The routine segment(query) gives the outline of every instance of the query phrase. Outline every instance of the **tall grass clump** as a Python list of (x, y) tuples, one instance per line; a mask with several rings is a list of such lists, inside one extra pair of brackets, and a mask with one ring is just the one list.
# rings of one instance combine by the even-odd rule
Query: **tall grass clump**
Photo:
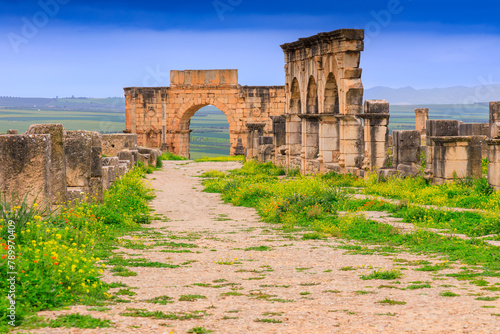
[[(144, 170), (134, 169), (118, 180), (104, 195), (104, 200), (102, 204), (89, 197), (59, 206), (52, 214), (48, 215), (48, 210), (40, 205), (28, 203), (27, 198), (14, 198), (13, 202), (3, 198), (0, 202), (0, 294), (5, 297), (15, 290), (16, 319), (12, 324), (19, 326), (28, 315), (40, 311), (78, 303), (91, 304), (101, 304), (112, 295), (107, 294), (108, 286), (100, 280), (105, 266), (101, 260), (109, 254), (118, 237), (124, 233), (138, 229), (140, 224), (150, 221), (150, 209), (147, 205), (147, 201), (153, 198), (153, 193), (144, 180)], [(0, 309), (5, 310), (11, 305), (8, 298), (0, 298)], [(4, 310), (0, 315), (0, 324), (7, 324), (11, 319), (7, 318), (7, 314)], [(15, 224), (14, 235), (6, 232), (10, 220)], [(8, 278), (15, 278), (15, 284), (11, 286)], [(7, 331), (11, 326), (0, 327), (0, 330)], [(11, 276), (10, 272), (17, 273)]]

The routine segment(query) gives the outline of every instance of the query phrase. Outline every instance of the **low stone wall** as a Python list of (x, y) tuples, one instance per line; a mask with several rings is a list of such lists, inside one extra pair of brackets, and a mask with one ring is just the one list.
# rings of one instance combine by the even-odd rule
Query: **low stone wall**
[[(28, 193), (28, 200), (31, 204), (35, 201), (40, 204), (55, 205), (79, 198), (90, 197), (100, 202), (103, 198), (103, 191), (109, 188), (115, 180), (122, 176), (139, 161), (143, 161), (146, 166), (156, 166), (157, 159), (161, 152), (155, 149), (137, 148), (136, 135), (124, 134), (102, 135), (98, 132), (86, 131), (65, 131), (62, 124), (37, 124), (30, 127), (25, 134), (14, 134), (18, 131), (8, 131), (12, 134), (0, 135), (0, 195), (24, 197)], [(108, 154), (115, 152), (121, 157), (109, 157), (103, 158), (103, 146)]]

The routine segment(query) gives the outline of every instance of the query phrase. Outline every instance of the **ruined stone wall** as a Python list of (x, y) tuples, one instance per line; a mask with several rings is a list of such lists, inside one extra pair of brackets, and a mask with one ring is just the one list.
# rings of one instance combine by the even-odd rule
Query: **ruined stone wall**
[(116, 154), (130, 153), (129, 157), (121, 160), (117, 157), (108, 157), (103, 159), (103, 142), (101, 133), (89, 131), (65, 131), (62, 124), (37, 124), (31, 126), (26, 133), (0, 135), (0, 196), (6, 196), (9, 200), (13, 197), (23, 198), (26, 194), (28, 202), (51, 206), (60, 204), (76, 199), (93, 199), (101, 202), (103, 195), (103, 191), (109, 188), (113, 182), (130, 170), (137, 161), (141, 161), (146, 165), (156, 166), (156, 161), (161, 151), (133, 146), (135, 135), (112, 134), (105, 136), (116, 146), (112, 149), (127, 147)]
[(201, 108), (208, 105), (213, 105), (222, 111), (228, 118), (230, 136), (231, 154), (235, 154), (239, 141), (246, 149), (247, 137), (247, 123), (265, 123), (264, 134), (272, 134), (272, 121), (270, 117), (282, 114), (285, 106), (285, 97), (284, 86), (265, 86), (261, 87), (243, 86), (238, 84), (238, 70), (189, 70), (185, 71), (171, 71), (171, 87), (145, 88), (133, 87), (124, 89), (126, 101), (126, 129), (137, 136), (137, 145), (153, 148), (160, 148), (181, 156), (189, 157), (190, 123), (191, 117)]
[(281, 45), (285, 55), (286, 89), (286, 105), (285, 109), (287, 146), (287, 159), (286, 164), (290, 167), (299, 167), (304, 172), (312, 172), (333, 170), (351, 172), (361, 168), (364, 152), (362, 119), (358, 116), (363, 113), (363, 88), (361, 80), (360, 53), (363, 49), (364, 30), (342, 29), (327, 33), (323, 33), (307, 38), (302, 38), (295, 42)]

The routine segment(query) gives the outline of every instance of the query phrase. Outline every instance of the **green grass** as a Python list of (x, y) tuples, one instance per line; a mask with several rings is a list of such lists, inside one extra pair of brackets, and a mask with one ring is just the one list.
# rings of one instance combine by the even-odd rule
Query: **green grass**
[(179, 301), (188, 301), (192, 302), (197, 300), (200, 299), (207, 299), (207, 297), (202, 295), (191, 294), (189, 295), (181, 295), (179, 299)]
[(398, 269), (384, 270), (380, 269), (382, 270), (377, 270), (368, 275), (360, 275), (360, 278), (364, 280), (380, 279), (385, 280), (392, 280), (397, 279), (402, 277), (403, 275)]
[(376, 302), (380, 304), (391, 305), (404, 305), (407, 303), (403, 301), (391, 300), (393, 299), (384, 298), (386, 299)]
[[(261, 164), (251, 161), (245, 163), (243, 167), (230, 173), (225, 177), (204, 180), (205, 192), (220, 192), (224, 201), (236, 205), (256, 208), (263, 221), (281, 225), (285, 229), (294, 230), (306, 227), (319, 235), (328, 235), (349, 240), (357, 240), (364, 243), (382, 245), (378, 249), (364, 248), (354, 249), (349, 251), (371, 254), (407, 251), (428, 254), (442, 254), (450, 261), (460, 261), (467, 264), (479, 264), (499, 271), (500, 252), (497, 247), (492, 246), (479, 239), (464, 240), (457, 238), (442, 236), (430, 231), (418, 230), (410, 234), (402, 234), (395, 228), (389, 225), (372, 221), (357, 215), (337, 216), (338, 211), (384, 210), (392, 212), (400, 211), (409, 219), (414, 215), (431, 217), (435, 221), (425, 226), (447, 228), (451, 231), (465, 231), (472, 236), (496, 231), (500, 224), (500, 220), (492, 219), (499, 214), (500, 192), (487, 194), (481, 183), (467, 182), (448, 184), (440, 186), (427, 184), (425, 180), (417, 178), (413, 179), (393, 180), (378, 184), (373, 176), (363, 181), (352, 176), (329, 173), (324, 175), (288, 177), (284, 180), (276, 177), (287, 172), (271, 164)], [(350, 199), (342, 187), (362, 187), (367, 192), (402, 198), (407, 201), (400, 206), (380, 201)], [(471, 212), (453, 213), (442, 210), (431, 210), (423, 211), (411, 206), (412, 203), (421, 204), (431, 204), (473, 206), (469, 203), (480, 203), (485, 212)], [(445, 269), (447, 265), (435, 265), (422, 268), (432, 270)], [(446, 217), (453, 216), (445, 226)], [(418, 264), (409, 261), (408, 265)]]

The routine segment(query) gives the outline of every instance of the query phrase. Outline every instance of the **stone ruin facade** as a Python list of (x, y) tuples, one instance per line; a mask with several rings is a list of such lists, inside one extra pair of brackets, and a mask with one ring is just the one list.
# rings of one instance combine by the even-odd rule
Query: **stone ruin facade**
[(247, 124), (264, 124), (264, 135), (271, 135), (272, 121), (270, 117), (282, 114), (285, 104), (285, 92), (283, 86), (241, 86), (238, 82), (238, 70), (187, 70), (185, 71), (171, 71), (170, 82), (170, 87), (144, 88), (137, 87), (125, 88), (126, 108), (126, 131), (137, 135), (138, 144), (145, 147), (156, 148), (189, 158), (190, 128), (190, 118), (201, 108), (208, 105), (214, 105), (227, 116), (230, 134), (231, 154), (243, 154), (249, 141)]
[(8, 198), (28, 195), (28, 203), (36, 202), (50, 207), (86, 197), (93, 198), (97, 201), (102, 201), (103, 191), (107, 189), (138, 162), (142, 161), (146, 166), (151, 165), (156, 166), (157, 157), (162, 153), (158, 150), (137, 146), (137, 136), (132, 134), (114, 134), (102, 135), (98, 132), (88, 131), (66, 131), (61, 124), (37, 124), (30, 127), (25, 133), (19, 134), (15, 131), (9, 131), (10, 134), (0, 135), (0, 194)]

